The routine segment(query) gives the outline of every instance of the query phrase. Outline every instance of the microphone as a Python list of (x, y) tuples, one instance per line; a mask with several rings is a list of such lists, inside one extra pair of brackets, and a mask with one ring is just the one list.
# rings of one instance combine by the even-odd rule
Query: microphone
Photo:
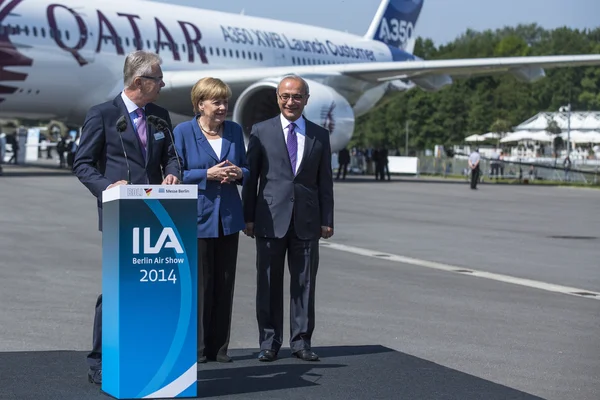
[(147, 115), (147, 122), (154, 126), (158, 131), (165, 131), (165, 130), (169, 133), (176, 156), (179, 169), (179, 178), (180, 182), (183, 178), (182, 175), (182, 168), (178, 152), (177, 151), (174, 140), (174, 137), (171, 131), (167, 122), (163, 119), (157, 116), (153, 115)]
[(116, 124), (116, 128), (119, 134), (120, 139), (124, 156), (126, 161), (127, 169), (128, 183), (131, 184), (131, 176), (130, 167), (124, 144), (122, 137), (122, 133), (126, 130), (127, 126), (126, 117), (122, 116), (117, 120)]

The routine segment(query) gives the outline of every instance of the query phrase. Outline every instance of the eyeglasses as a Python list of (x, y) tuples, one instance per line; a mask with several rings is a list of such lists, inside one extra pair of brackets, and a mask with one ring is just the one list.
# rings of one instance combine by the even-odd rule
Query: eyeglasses
[(138, 77), (148, 79), (155, 81), (156, 82), (161, 82), (163, 79), (163, 77), (156, 77), (142, 75)]
[(299, 102), (301, 101), (309, 95), (296, 94), (292, 95), (291, 95), (287, 93), (282, 93), (284, 94), (277, 94), (280, 99), (284, 102), (286, 102), (290, 99), (291, 99), (295, 102)]

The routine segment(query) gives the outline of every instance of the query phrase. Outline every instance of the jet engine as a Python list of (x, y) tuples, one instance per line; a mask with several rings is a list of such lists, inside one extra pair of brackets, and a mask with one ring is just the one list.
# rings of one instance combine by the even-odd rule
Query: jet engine
[[(308, 103), (304, 111), (304, 116), (309, 120), (327, 129), (330, 133), (331, 149), (335, 152), (345, 147), (351, 139), (354, 129), (355, 119), (353, 110), (348, 101), (332, 88), (314, 81), (306, 80), (309, 86), (310, 96)], [(280, 79), (266, 79), (253, 84), (243, 91), (237, 99), (233, 112), (233, 120), (243, 127), (245, 138), (247, 143), (253, 124), (271, 118), (279, 114), (279, 110), (276, 95), (276, 89)]]

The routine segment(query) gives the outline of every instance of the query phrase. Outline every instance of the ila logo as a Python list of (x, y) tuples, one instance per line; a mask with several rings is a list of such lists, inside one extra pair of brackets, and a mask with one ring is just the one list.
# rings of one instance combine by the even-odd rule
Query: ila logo
[[(150, 227), (145, 227), (143, 233), (143, 254), (158, 254), (162, 249), (169, 248), (174, 249), (176, 253), (182, 254), (184, 253), (183, 249), (172, 228), (168, 227), (164, 228), (163, 229), (157, 241), (153, 247), (150, 241)], [(133, 228), (133, 254), (140, 254), (140, 228)]]

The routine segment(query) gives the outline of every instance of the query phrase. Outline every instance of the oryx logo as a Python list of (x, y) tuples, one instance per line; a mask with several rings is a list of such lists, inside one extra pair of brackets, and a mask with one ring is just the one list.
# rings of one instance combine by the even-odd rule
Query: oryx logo
[[(151, 236), (150, 238), (151, 228), (147, 227), (143, 229), (143, 254), (158, 254), (163, 249), (170, 248), (174, 249), (176, 253), (183, 254), (184, 252), (182, 246), (177, 237), (173, 229), (169, 227), (164, 227), (158, 239), (154, 245), (151, 244)], [(140, 254), (140, 228), (133, 228), (133, 248), (132, 250), (133, 254)]]
[(331, 136), (335, 128), (334, 110), (336, 106), (335, 102), (333, 102), (328, 106), (326, 105), (322, 107), (321, 112), (321, 119), (322, 121), (321, 126), (328, 130)]
[[(7, 71), (5, 67), (31, 66), (33, 60), (18, 52), (17, 48), (10, 42), (9, 35), (16, 33), (16, 31), (23, 28), (18, 24), (9, 24), (4, 21), (23, 0), (12, 0), (5, 4), (5, 0), (0, 0), (0, 95), (5, 94), (11, 94), (17, 91), (17, 87), (3, 85), (2, 82), (7, 81), (24, 81), (28, 75), (23, 73)], [(0, 103), (4, 101), (4, 98), (0, 97)]]
[(414, 31), (417, 20), (423, 5), (423, 0), (390, 0), (387, 8), (382, 18), (377, 31), (375, 35), (375, 39), (392, 46), (404, 49), (407, 43), (414, 35)]

